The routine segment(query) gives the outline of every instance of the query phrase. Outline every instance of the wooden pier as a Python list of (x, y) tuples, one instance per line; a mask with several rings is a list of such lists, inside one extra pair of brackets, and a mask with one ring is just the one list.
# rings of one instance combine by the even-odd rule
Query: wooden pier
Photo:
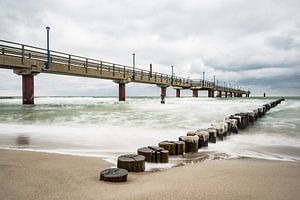
[(0, 68), (8, 69), (12, 69), (15, 74), (22, 76), (23, 104), (34, 104), (34, 76), (40, 73), (46, 73), (95, 78), (113, 80), (114, 83), (119, 84), (119, 100), (124, 102), (126, 97), (125, 90), (126, 84), (131, 82), (149, 84), (154, 84), (161, 88), (161, 95), (166, 97), (166, 90), (169, 86), (176, 90), (176, 97), (180, 97), (180, 91), (185, 89), (192, 90), (193, 97), (198, 97), (198, 90), (208, 90), (208, 97), (215, 97), (216, 92), (218, 97), (240, 97), (244, 96), (249, 97), (251, 91), (242, 90), (234, 88), (221, 86), (209, 81), (201, 80), (194, 80), (166, 74), (152, 71), (152, 65), (150, 65), (150, 70), (146, 70), (124, 65), (88, 58), (50, 50), (50, 58), (49, 69), (45, 68), (47, 61), (47, 50), (42, 48), (32, 46), (3, 40), (0, 40)]

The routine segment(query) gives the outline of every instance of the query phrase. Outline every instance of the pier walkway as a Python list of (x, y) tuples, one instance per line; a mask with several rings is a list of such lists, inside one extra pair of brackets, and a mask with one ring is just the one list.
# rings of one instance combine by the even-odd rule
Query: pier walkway
[[(15, 74), (22, 76), (23, 104), (34, 104), (34, 76), (40, 73), (46, 73), (95, 78), (113, 80), (113, 82), (119, 84), (119, 101), (125, 101), (125, 85), (131, 82), (149, 84), (154, 84), (161, 88), (161, 95), (166, 97), (166, 89), (169, 87), (173, 87), (176, 91), (176, 97), (180, 97), (180, 91), (184, 89), (192, 90), (193, 97), (198, 97), (198, 90), (208, 90), (208, 97), (240, 97), (244, 96), (249, 97), (251, 91), (242, 90), (234, 88), (221, 86), (209, 81), (199, 79), (195, 80), (180, 77), (152, 71), (152, 66), (150, 63), (150, 69), (146, 70), (133, 67), (99, 60), (69, 54), (51, 50), (49, 64), (47, 57), (47, 50), (42, 48), (32, 46), (3, 40), (0, 40), (0, 68), (8, 69), (12, 69)], [(48, 62), (49, 68), (44, 68)]]

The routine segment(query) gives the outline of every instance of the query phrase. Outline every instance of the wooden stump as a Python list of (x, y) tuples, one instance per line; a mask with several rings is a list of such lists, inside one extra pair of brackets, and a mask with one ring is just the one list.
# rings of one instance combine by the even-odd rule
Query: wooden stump
[(248, 115), (244, 113), (238, 113), (234, 115), (237, 116), (241, 118), (241, 129), (245, 129), (248, 125), (249, 123), (248, 119)]
[(258, 116), (260, 119), (263, 115), (263, 108), (258, 108)]
[(237, 125), (240, 130), (242, 126), (241, 120), (241, 116), (232, 115), (228, 118), (232, 119), (236, 119), (237, 121)]
[(207, 130), (200, 129), (196, 131), (191, 131), (187, 132), (187, 136), (198, 136), (198, 149), (202, 148), (203, 147), (207, 147), (208, 145), (209, 134)]
[[(198, 148), (205, 147), (209, 146), (208, 145), (209, 136), (209, 132), (206, 130), (197, 130), (196, 134), (199, 138), (198, 144)], [(201, 146), (199, 145), (200, 143), (201, 145)]]
[(231, 125), (229, 125), (230, 129), (230, 132), (233, 133), (238, 133), (238, 126), (237, 128), (238, 119), (230, 118), (226, 118), (225, 121)]
[(253, 110), (254, 116), (254, 120), (257, 120), (258, 118), (258, 110), (256, 109)]
[(143, 155), (145, 157), (145, 161), (150, 162), (163, 163), (167, 163), (168, 161), (169, 155), (169, 151), (164, 149), (160, 147), (153, 146), (149, 146), (147, 147), (143, 147), (138, 149), (137, 151), (139, 155)]
[(30, 141), (29, 143), (29, 137), (25, 135), (21, 135), (17, 137), (16, 143), (19, 145), (29, 145)]
[(231, 135), (232, 129), (233, 124), (231, 119), (226, 118), (226, 119), (223, 121), (227, 123), (228, 128), (227, 135)]
[(263, 110), (263, 113), (266, 113), (267, 112), (267, 108), (266, 105), (264, 105), (262, 106)]
[(126, 182), (127, 180), (128, 171), (124, 169), (114, 168), (108, 168), (110, 169), (106, 169), (100, 172), (100, 179), (98, 180), (102, 181), (100, 180), (111, 182)]
[(164, 141), (159, 143), (159, 147), (163, 148), (169, 151), (169, 155), (182, 155), (184, 153), (185, 143), (182, 141)]
[(269, 111), (271, 106), (269, 105), (271, 104), (265, 104), (263, 105), (266, 109), (266, 112)]
[(255, 121), (255, 114), (253, 112), (249, 112), (248, 114), (249, 118), (249, 123), (253, 125)]
[(224, 131), (222, 126), (219, 125), (221, 124), (213, 124), (212, 123), (211, 128), (213, 128), (217, 130), (217, 137), (221, 140), (223, 140), (224, 136)]
[(169, 155), (169, 151), (157, 146), (149, 146), (147, 147), (155, 151), (155, 162), (166, 163), (168, 163)]
[(228, 134), (228, 124), (225, 122), (222, 121), (218, 123), (222, 126), (223, 132), (223, 136), (227, 136)]
[(238, 134), (238, 128), (237, 124), (238, 120), (236, 119), (229, 119), (232, 121), (232, 125), (231, 130), (232, 132)]
[(118, 157), (117, 167), (120, 168), (125, 169), (130, 172), (143, 172), (145, 169), (145, 157), (141, 155), (131, 154), (129, 155), (123, 155)]
[(214, 143), (216, 143), (217, 134), (217, 130), (213, 128), (208, 128), (209, 136), (209, 142)]
[(179, 141), (184, 141), (185, 143), (185, 151), (186, 153), (193, 152), (198, 152), (198, 143), (199, 137), (197, 136), (181, 136), (180, 138), (179, 136)]

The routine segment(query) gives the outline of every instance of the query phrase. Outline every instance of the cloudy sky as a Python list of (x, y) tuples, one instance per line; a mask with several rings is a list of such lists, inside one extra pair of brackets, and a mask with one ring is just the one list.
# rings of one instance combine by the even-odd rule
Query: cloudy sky
[[(253, 95), (261, 95), (265, 92), (269, 95), (300, 95), (300, 0), (294, 0), (188, 0), (154, 0), (150, 1), (132, 0), (32, 0), (0, 0), (0, 39), (24, 43), (45, 48), (45, 26), (51, 26), (51, 49), (122, 64), (131, 65), (133, 51), (137, 56), (137, 66), (144, 69), (148, 69), (151, 62), (155, 71), (171, 73), (171, 65), (174, 65), (176, 75), (184, 77), (201, 78), (202, 72), (206, 72), (206, 79), (213, 80), (213, 74), (221, 82), (238, 85), (251, 90)], [(117, 85), (108, 80), (92, 79), (55, 75), (41, 74), (35, 77), (35, 95), (118, 95)], [(21, 78), (9, 71), (1, 69), (0, 74), (0, 96), (9, 95), (21, 95)], [(140, 84), (131, 83), (127, 85), (127, 95), (159, 95), (159, 87)], [(175, 95), (174, 91), (168, 88), (168, 94)], [(191, 90), (184, 93), (190, 95)]]

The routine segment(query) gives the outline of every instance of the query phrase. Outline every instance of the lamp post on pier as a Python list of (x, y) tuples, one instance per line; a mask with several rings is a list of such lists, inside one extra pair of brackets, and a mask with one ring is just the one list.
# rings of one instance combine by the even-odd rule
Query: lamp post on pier
[(171, 69), (172, 69), (171, 72), (172, 73), (171, 76), (171, 84), (173, 84), (173, 79), (174, 71), (173, 73), (174, 68), (173, 70), (174, 66), (172, 64)]
[(135, 80), (135, 53), (131, 54), (133, 55), (133, 72), (132, 79)]
[(214, 74), (214, 89), (215, 87), (215, 78), (216, 76)]
[(202, 84), (204, 88), (204, 83), (205, 79), (204, 81), (205, 77), (205, 72), (203, 72), (203, 84)]
[(50, 40), (49, 36), (50, 38), (50, 27), (48, 26), (46, 27), (47, 37), (47, 56), (46, 67), (45, 65), (46, 70), (50, 68), (50, 44), (48, 43), (50, 43), (49, 39)]

